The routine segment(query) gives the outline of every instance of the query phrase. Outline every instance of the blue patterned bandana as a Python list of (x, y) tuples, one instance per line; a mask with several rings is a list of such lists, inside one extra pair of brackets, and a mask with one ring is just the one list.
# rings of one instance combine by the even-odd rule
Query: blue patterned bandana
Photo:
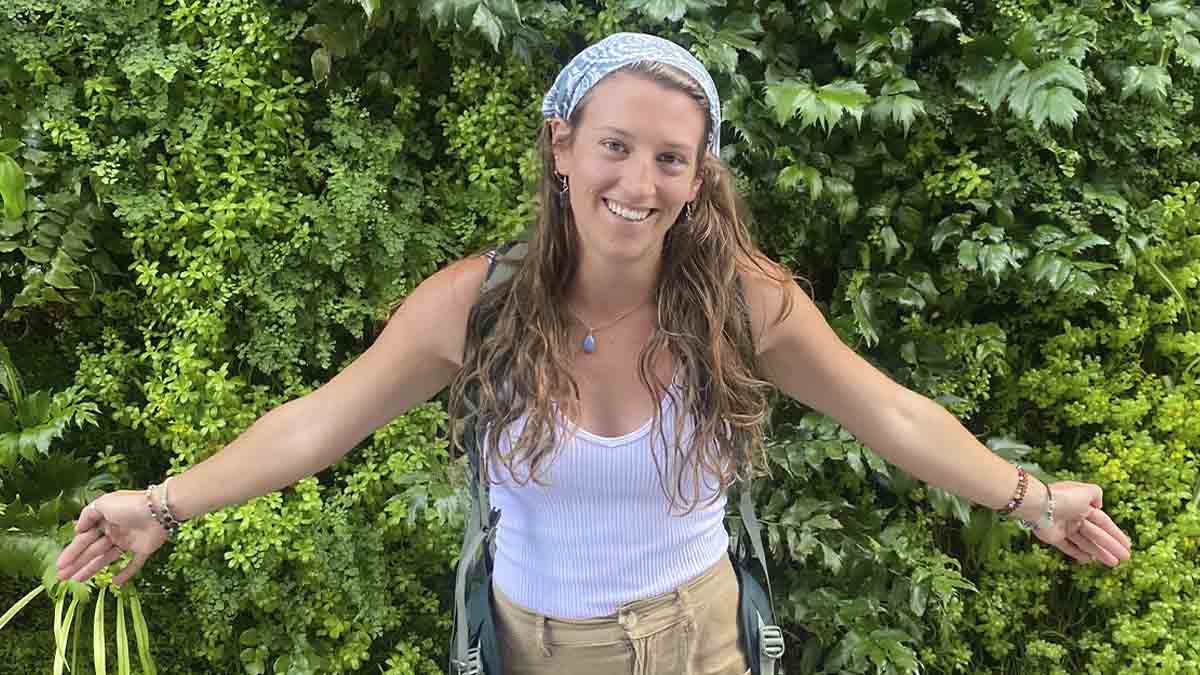
[(688, 51), (675, 43), (651, 35), (632, 33), (617, 33), (597, 42), (575, 56), (559, 74), (544, 99), (542, 108), (545, 119), (557, 117), (567, 121), (587, 92), (609, 74), (627, 65), (649, 61), (675, 66), (691, 76), (704, 90), (709, 100), (709, 111), (713, 130), (708, 141), (708, 148), (715, 154), (719, 154), (719, 133), (721, 118), (719, 97), (713, 80), (702, 64)]

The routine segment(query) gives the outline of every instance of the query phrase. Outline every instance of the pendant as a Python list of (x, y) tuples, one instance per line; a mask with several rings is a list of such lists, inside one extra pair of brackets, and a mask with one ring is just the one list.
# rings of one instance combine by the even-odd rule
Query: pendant
[(589, 330), (589, 332), (582, 341), (582, 348), (585, 353), (590, 354), (594, 353), (596, 349), (596, 340), (593, 334)]

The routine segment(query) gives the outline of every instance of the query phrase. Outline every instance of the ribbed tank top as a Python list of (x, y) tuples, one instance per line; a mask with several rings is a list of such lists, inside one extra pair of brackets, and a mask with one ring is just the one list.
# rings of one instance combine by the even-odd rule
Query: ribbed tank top
[[(558, 454), (541, 469), (540, 484), (530, 481), (518, 486), (496, 461), (492, 475), (502, 480), (490, 489), (491, 506), (502, 510), (497, 533), (493, 581), (506, 596), (525, 607), (553, 618), (581, 619), (613, 615), (621, 604), (671, 591), (704, 572), (719, 560), (729, 546), (724, 521), (726, 495), (717, 493), (715, 477), (703, 485), (694, 510), (683, 515), (677, 503), (674, 514), (660, 484), (653, 453), (662, 453), (663, 438), (669, 443), (674, 440), (674, 413), (670, 395), (660, 403), (663, 434), (651, 433), (652, 421), (621, 437), (603, 437), (561, 420), (556, 431), (559, 444)], [(500, 450), (506, 453), (524, 426), (523, 416), (498, 438)], [(683, 485), (691, 492), (689, 476)]]

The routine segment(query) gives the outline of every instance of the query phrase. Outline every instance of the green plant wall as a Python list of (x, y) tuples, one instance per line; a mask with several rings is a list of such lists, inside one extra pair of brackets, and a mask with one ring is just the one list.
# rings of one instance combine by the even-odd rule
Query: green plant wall
[[(942, 402), (997, 452), (1056, 478), (1096, 481), (1106, 489), (1106, 507), (1135, 540), (1134, 560), (1115, 571), (1074, 565), (986, 513), (890, 469), (832, 422), (780, 400), (771, 427), (772, 478), (755, 491), (769, 537), (790, 640), (787, 673), (1200, 673), (1197, 535), (1200, 339), (1193, 310), (1200, 298), (1200, 12), (1186, 2), (851, 0), (619, 0), (579, 3), (500, 0), (360, 1), (12, 0), (0, 8), (0, 245), (0, 333), (29, 379), (57, 390), (72, 386), (100, 407), (100, 429), (67, 435), (75, 452), (136, 486), (209, 456), (269, 408), (317, 387), (367, 347), (395, 302), (443, 263), (515, 236), (530, 223), (540, 98), (559, 67), (586, 44), (619, 29), (655, 32), (689, 45), (714, 73), (725, 103), (724, 156), (737, 172), (764, 248), (803, 277), (840, 335), (895, 379)], [(462, 521), (456, 469), (448, 464), (445, 407), (437, 400), (387, 425), (336, 467), (287, 491), (199, 520), (144, 573), (171, 593), (143, 593), (148, 621), (180, 663), (218, 673), (439, 673), (444, 664), (449, 576)], [(32, 612), (7, 628), (18, 659), (51, 645)]]

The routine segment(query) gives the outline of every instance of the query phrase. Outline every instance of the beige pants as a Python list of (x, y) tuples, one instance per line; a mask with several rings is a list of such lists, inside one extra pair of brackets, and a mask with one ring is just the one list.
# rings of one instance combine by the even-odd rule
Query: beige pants
[(494, 587), (494, 611), (498, 638), (501, 645), (505, 675), (748, 675), (748, 663), (738, 643), (738, 583), (727, 555), (712, 568), (672, 592), (622, 605), (615, 615), (596, 619), (572, 620), (550, 618), (518, 605)]

